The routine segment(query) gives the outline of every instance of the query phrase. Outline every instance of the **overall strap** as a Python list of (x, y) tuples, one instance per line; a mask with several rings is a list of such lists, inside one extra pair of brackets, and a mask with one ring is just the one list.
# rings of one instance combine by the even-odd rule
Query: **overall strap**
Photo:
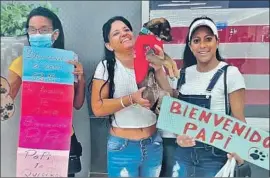
[(185, 82), (185, 68), (182, 68), (180, 71), (180, 78), (178, 79), (177, 86), (177, 91), (178, 89), (178, 92), (181, 87)]
[(225, 111), (227, 115), (230, 115), (231, 113), (231, 109), (229, 105), (228, 107), (228, 100), (227, 83), (227, 69), (229, 66), (230, 65), (226, 65), (224, 66), (217, 71), (212, 78), (207, 88), (207, 91), (210, 92), (211, 92), (218, 80), (224, 71), (224, 89), (225, 105)]
[(228, 65), (224, 66), (222, 68), (218, 69), (218, 70), (214, 75), (210, 81), (210, 82), (206, 90), (209, 92), (211, 92), (218, 80), (224, 71), (227, 70)]
[(227, 69), (228, 67), (230, 65), (226, 65), (227, 67), (225, 68), (224, 69), (224, 88), (225, 102), (225, 111), (227, 115), (231, 115), (231, 109), (230, 104), (228, 107), (228, 99), (227, 84)]

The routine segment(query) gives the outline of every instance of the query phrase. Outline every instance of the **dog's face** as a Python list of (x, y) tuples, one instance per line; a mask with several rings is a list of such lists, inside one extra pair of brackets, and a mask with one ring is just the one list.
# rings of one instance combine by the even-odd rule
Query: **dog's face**
[(169, 42), (172, 41), (171, 28), (171, 27), (168, 21), (164, 18), (155, 18), (157, 19), (153, 19), (143, 25), (143, 27), (144, 27), (150, 30), (153, 34), (157, 36), (162, 40)]

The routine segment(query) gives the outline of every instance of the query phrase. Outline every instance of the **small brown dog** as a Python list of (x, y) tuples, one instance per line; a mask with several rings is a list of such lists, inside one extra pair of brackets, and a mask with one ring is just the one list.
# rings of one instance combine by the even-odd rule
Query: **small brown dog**
[[(151, 104), (151, 108), (150, 109), (157, 114), (159, 114), (159, 111), (161, 103), (163, 96), (168, 95), (169, 95), (169, 93), (161, 89), (157, 83), (155, 76), (155, 71), (153, 67), (149, 66), (148, 67), (147, 74), (146, 76), (141, 82), (137, 83), (138, 88), (146, 87), (142, 94), (142, 97), (147, 99), (149, 100)], [(154, 35), (160, 39), (168, 42), (172, 40), (172, 37), (170, 33), (171, 32), (171, 28), (169, 22), (164, 18), (157, 18), (151, 20), (143, 25), (143, 27), (140, 33), (140, 35)], [(155, 53), (156, 49), (153, 49), (148, 46), (147, 45), (148, 49), (146, 53), (146, 59), (152, 64), (160, 66), (164, 66), (168, 71), (170, 78), (179, 78), (179, 71), (176, 64), (174, 60), (169, 57), (166, 53), (164, 53), (164, 57), (163, 59), (156, 55)]]
[[(147, 34), (152, 34), (164, 41), (169, 42), (172, 40), (171, 31), (171, 27), (168, 21), (164, 18), (155, 18), (144, 24), (142, 29), (140, 33), (140, 35)], [(163, 65), (168, 71), (169, 75), (171, 79), (178, 78), (180, 74), (175, 61), (165, 53), (164, 54), (164, 59), (161, 59), (155, 55), (154, 50), (155, 49), (150, 49), (146, 55), (149, 62), (156, 65)]]

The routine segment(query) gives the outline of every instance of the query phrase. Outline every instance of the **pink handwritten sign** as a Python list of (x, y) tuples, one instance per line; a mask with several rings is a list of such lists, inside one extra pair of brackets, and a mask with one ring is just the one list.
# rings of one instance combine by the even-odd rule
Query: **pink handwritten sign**
[(20, 130), (19, 143), (19, 147), (26, 148), (48, 149), (53, 150), (69, 150), (70, 148), (70, 139), (72, 131), (72, 123), (71, 119), (67, 118), (53, 117), (45, 117), (21, 116)]
[(22, 89), (21, 112), (19, 139), (17, 154), (17, 177), (67, 177), (68, 171), (69, 154), (72, 130), (73, 103), (74, 93), (74, 76), (72, 73), (74, 70), (74, 66), (66, 62), (74, 57), (74, 53), (70, 51), (50, 48), (39, 48), (25, 47), (23, 55), (23, 66)]
[(32, 82), (28, 82), (24, 81), (22, 87), (22, 99), (21, 116), (32, 116), (55, 117), (72, 117), (73, 105), (73, 99), (74, 89), (73, 85), (55, 84), (50, 83)]
[(46, 150), (20, 148), (20, 146), (17, 150), (17, 174), (16, 172), (17, 177), (65, 177), (67, 176), (68, 168), (68, 161), (69, 151)]

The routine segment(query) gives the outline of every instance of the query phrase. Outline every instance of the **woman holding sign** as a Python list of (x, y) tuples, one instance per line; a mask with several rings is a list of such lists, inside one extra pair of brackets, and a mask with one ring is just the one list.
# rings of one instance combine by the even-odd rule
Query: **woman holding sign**
[(109, 19), (103, 26), (103, 35), (105, 46), (105, 59), (100, 62), (97, 67), (92, 81), (91, 96), (91, 102), (93, 113), (98, 117), (110, 115), (109, 119), (111, 124), (110, 134), (108, 138), (107, 149), (108, 177), (158, 177), (160, 173), (163, 149), (161, 137), (157, 131), (156, 126), (156, 116), (149, 108), (150, 104), (148, 100), (142, 98), (142, 92), (145, 88), (138, 89), (136, 84), (134, 68), (134, 55), (133, 51), (135, 42), (131, 24), (124, 17), (119, 16)]
[[(27, 23), (26, 21), (27, 36), (30, 46), (36, 47), (53, 48), (64, 49), (64, 34), (61, 22), (57, 16), (53, 12), (46, 8), (40, 7), (32, 10), (28, 16)], [(74, 75), (76, 75), (74, 86), (74, 90), (75, 92), (73, 105), (75, 109), (80, 109), (83, 104), (85, 96), (84, 87), (85, 89), (85, 83), (82, 64), (78, 62), (77, 56), (75, 56), (74, 60), (70, 60), (69, 63), (75, 66)], [(10, 96), (14, 99), (18, 92), (22, 83), (22, 55), (13, 61), (9, 68), (8, 80), (11, 88), (10, 92)], [(74, 132), (71, 132), (71, 149), (70, 154), (73, 158), (72, 157), (72, 162), (69, 162), (70, 177), (74, 177), (74, 172), (71, 168), (76, 167), (79, 165), (73, 165), (73, 163), (80, 164), (79, 159), (81, 155), (81, 147), (79, 142), (78, 142)], [(78, 161), (74, 161), (75, 156)]]
[[(230, 114), (234, 117), (244, 122), (245, 122), (244, 111), (245, 85), (244, 79), (238, 68), (231, 66), (224, 62), (219, 53), (219, 41), (217, 28), (213, 20), (207, 17), (201, 17), (193, 20), (193, 21), (189, 27), (189, 31), (186, 40), (186, 46), (184, 51), (183, 66), (180, 72), (180, 78), (177, 83), (177, 90), (170, 89), (162, 87), (170, 92), (172, 96), (189, 103), (204, 107), (216, 112)], [(175, 162), (173, 167), (172, 176), (175, 177), (211, 177), (216, 175), (216, 174), (227, 161), (227, 153), (221, 150), (198, 141), (186, 135), (179, 135), (177, 138), (177, 144), (180, 145), (176, 148), (175, 157)], [(166, 80), (163, 70), (156, 68), (157, 78), (159, 82), (164, 84)], [(240, 163), (244, 161), (239, 159)]]

